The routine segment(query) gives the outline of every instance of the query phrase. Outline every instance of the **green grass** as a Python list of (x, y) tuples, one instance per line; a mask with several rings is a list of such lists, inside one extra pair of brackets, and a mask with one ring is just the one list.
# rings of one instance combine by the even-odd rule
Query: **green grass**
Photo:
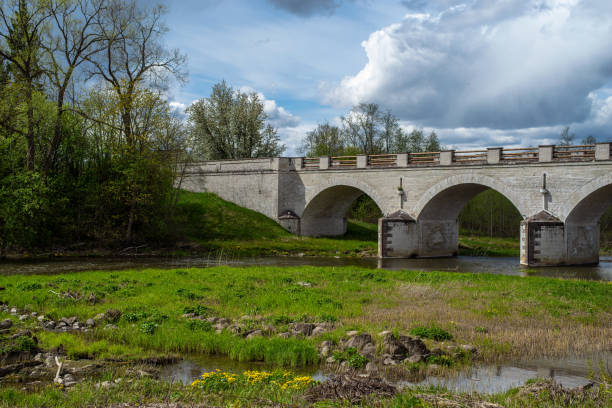
[(194, 251), (213, 253), (225, 257), (292, 255), (303, 254), (309, 256), (375, 256), (377, 248), (377, 225), (358, 221), (348, 221), (347, 232), (344, 236), (335, 238), (321, 238), (299, 237), (284, 230), (278, 223), (259, 213), (226, 201), (211, 193), (194, 193), (182, 191), (179, 198), (176, 218), (177, 222), (176, 234), (183, 239), (197, 244)]
[[(205, 269), (98, 271), (48, 276), (2, 276), (0, 300), (22, 308), (26, 307), (55, 319), (77, 315), (81, 321), (112, 308), (123, 311), (116, 330), (97, 329), (87, 334), (40, 333), (41, 345), (46, 348), (63, 346), (72, 357), (138, 359), (156, 354), (195, 353), (222, 354), (239, 361), (259, 361), (288, 366), (302, 366), (318, 362), (316, 343), (322, 339), (264, 337), (247, 339), (225, 332), (217, 334), (207, 325), (195, 325), (180, 316), (188, 309), (235, 320), (244, 315), (259, 316), (282, 332), (290, 321), (338, 321), (343, 326), (322, 338), (336, 340), (347, 330), (355, 329), (376, 333), (385, 329), (407, 332), (420, 326), (439, 328), (449, 333), (459, 343), (466, 342), (477, 345), (481, 358), (493, 361), (512, 356), (571, 353), (573, 347), (586, 351), (603, 348), (612, 333), (612, 287), (611, 283), (546, 278), (454, 273), (374, 270), (355, 267), (217, 267)], [(155, 324), (154, 330), (143, 328), (144, 323)], [(93, 304), (88, 300), (92, 292), (98, 301)], [(73, 298), (55, 295), (69, 292)], [(309, 282), (312, 286), (303, 286), (297, 282)], [(260, 323), (247, 321), (247, 325), (255, 326)], [(530, 341), (539, 335), (539, 342)]]
[(459, 238), (459, 255), (476, 256), (491, 256), (518, 257), (520, 254), (520, 243), (518, 239), (512, 238), (504, 238), (480, 236), (460, 235)]

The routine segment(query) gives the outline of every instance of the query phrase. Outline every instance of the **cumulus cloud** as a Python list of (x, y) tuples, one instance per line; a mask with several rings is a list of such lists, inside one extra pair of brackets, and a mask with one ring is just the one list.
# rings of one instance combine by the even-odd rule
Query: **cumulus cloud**
[(326, 103), (346, 107), (362, 102), (376, 102), (390, 109), (401, 118), (426, 126), (451, 129), (495, 129), (518, 140), (531, 133), (544, 141), (547, 129), (552, 132), (564, 124), (596, 125), (596, 121), (610, 125), (610, 104), (593, 94), (608, 83), (612, 76), (612, 3), (608, 0), (579, 1), (575, 0), (505, 0), (501, 1), (477, 0), (460, 4), (442, 1), (442, 9), (427, 8), (425, 1), (413, 0), (404, 2), (411, 11), (401, 21), (373, 33), (362, 44), (369, 62), (355, 75), (346, 77), (337, 85), (322, 84), (321, 89)]
[(331, 15), (340, 5), (342, 1), (340, 0), (269, 0), (271, 4), (280, 9), (282, 9), (296, 15), (303, 17), (308, 17), (314, 15)]
[(289, 128), (297, 126), (300, 122), (300, 118), (294, 115), (281, 106), (278, 106), (275, 100), (267, 99), (263, 93), (257, 92), (252, 88), (247, 86), (242, 86), (239, 91), (249, 93), (256, 92), (260, 100), (264, 106), (264, 111), (268, 117), (268, 121), (274, 128)]

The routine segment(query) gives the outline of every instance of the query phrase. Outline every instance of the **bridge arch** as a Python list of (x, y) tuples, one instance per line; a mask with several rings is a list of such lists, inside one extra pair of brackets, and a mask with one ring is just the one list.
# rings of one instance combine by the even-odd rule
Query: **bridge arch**
[(418, 220), (431, 219), (451, 218), (456, 219), (462, 208), (475, 196), (481, 192), (490, 189), (496, 190), (511, 202), (517, 209), (523, 218), (527, 217), (528, 212), (526, 208), (522, 208), (518, 194), (496, 179), (484, 175), (463, 174), (449, 177), (433, 186), (426, 191), (416, 205), (413, 212)]
[(456, 255), (458, 250), (458, 237), (459, 233), (458, 222), (459, 213), (470, 200), (483, 191), (490, 189), (494, 189), (509, 200), (524, 218), (526, 212), (519, 206), (520, 201), (515, 193), (500, 182), (488, 176), (467, 174), (450, 177), (438, 183), (425, 192), (417, 204), (414, 211), (420, 230), (420, 245), (419, 252), (420, 256), (449, 256)]
[(385, 211), (384, 202), (376, 193), (375, 190), (364, 184), (354, 180), (345, 180), (339, 184), (335, 183), (321, 186), (310, 195), (310, 199), (307, 203), (301, 215), (301, 235), (310, 236), (336, 236), (343, 235), (346, 231), (346, 221), (345, 216), (352, 203), (359, 197), (365, 194), (372, 198), (381, 211)]
[(579, 264), (595, 264), (599, 262), (600, 239), (600, 219), (608, 207), (612, 206), (612, 175), (603, 175), (588, 183), (573, 193), (569, 198), (567, 208), (568, 213), (565, 219), (565, 234), (568, 263)]

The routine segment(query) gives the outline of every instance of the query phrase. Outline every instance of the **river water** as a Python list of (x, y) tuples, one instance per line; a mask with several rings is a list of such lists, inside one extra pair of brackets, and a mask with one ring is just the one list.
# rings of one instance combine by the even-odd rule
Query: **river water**
[(304, 265), (321, 266), (357, 266), (369, 268), (382, 268), (392, 270), (451, 271), (455, 272), (484, 273), (524, 276), (537, 276), (612, 281), (612, 256), (602, 256), (598, 266), (578, 266), (527, 268), (520, 266), (518, 257), (480, 257), (461, 256), (448, 258), (389, 259), (379, 260), (374, 258), (292, 257), (270, 257), (235, 259), (223, 259), (192, 257), (145, 257), (63, 258), (51, 260), (0, 261), (0, 275), (25, 274), (54, 274), (93, 270), (107, 270), (190, 267), (206, 267), (222, 265), (245, 266), (300, 266)]
[[(396, 270), (405, 269), (427, 271), (443, 271), (477, 273), (487, 273), (524, 276), (538, 276), (608, 281), (612, 281), (612, 257), (601, 257), (599, 265), (586, 267), (551, 267), (531, 269), (521, 267), (517, 257), (475, 257), (461, 256), (454, 258), (407, 259), (380, 260), (369, 258), (268, 257), (243, 259), (182, 258), (170, 257), (94, 258), (63, 258), (55, 260), (9, 261), (0, 262), (0, 275), (56, 274), (92, 270), (109, 270), (188, 267), (208, 267), (221, 265), (248, 266), (258, 265), (263, 266), (355, 266)], [(544, 360), (512, 361), (502, 365), (473, 367), (450, 377), (429, 377), (418, 383), (399, 383), (404, 386), (419, 385), (440, 385), (459, 392), (497, 393), (523, 384), (530, 379), (540, 377), (552, 378), (566, 387), (582, 386), (590, 382), (589, 378), (601, 368), (612, 373), (612, 351), (594, 354), (562, 359)], [(218, 369), (237, 372), (249, 369), (274, 369), (259, 363), (238, 363), (225, 357), (205, 356), (188, 357), (177, 363), (162, 368), (162, 379), (190, 383), (204, 372)], [(302, 369), (301, 373), (311, 375), (320, 380), (325, 380), (330, 373), (317, 367)]]

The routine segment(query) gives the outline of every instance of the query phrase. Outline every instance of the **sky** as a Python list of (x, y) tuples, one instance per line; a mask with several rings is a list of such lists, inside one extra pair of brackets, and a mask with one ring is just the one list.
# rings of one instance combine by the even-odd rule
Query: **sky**
[(577, 143), (591, 134), (600, 141), (612, 140), (612, 1), (604, 0), (314, 0), (167, 0), (167, 45), (186, 54), (189, 79), (184, 86), (172, 86), (169, 97), (172, 106), (181, 111), (199, 98), (208, 97), (214, 84), (224, 80), (235, 88), (258, 92), (265, 104), (265, 110), (287, 148), (284, 155), (296, 156), (304, 135), (322, 122), (340, 123), (340, 117), (360, 102), (375, 103), (395, 114), (405, 130), (420, 129), (437, 132), (443, 145), (448, 148), (467, 149), (501, 146), (533, 146), (556, 143), (564, 127), (569, 125)]

